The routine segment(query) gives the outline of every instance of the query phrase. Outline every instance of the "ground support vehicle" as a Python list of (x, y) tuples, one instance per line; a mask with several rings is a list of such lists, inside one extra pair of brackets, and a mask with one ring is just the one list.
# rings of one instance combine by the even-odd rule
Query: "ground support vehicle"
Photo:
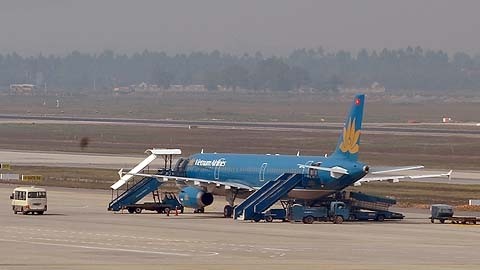
[(446, 222), (444, 221), (450, 221), (451, 223), (458, 224), (475, 224), (480, 223), (480, 219), (479, 217), (471, 216), (454, 216), (454, 211), (452, 206), (444, 204), (435, 204), (430, 206), (431, 214), (430, 220), (432, 224), (433, 223), (437, 220), (439, 220), (441, 224)]
[(287, 211), (287, 219), (291, 221), (302, 221), (305, 223), (311, 223), (316, 220), (321, 221), (332, 221), (336, 223), (340, 223), (344, 221), (365, 221), (369, 220), (382, 221), (390, 219), (404, 219), (404, 214), (389, 211), (389, 207), (397, 203), (394, 199), (369, 195), (358, 192), (345, 192), (333, 196), (321, 201), (317, 201), (314, 205), (309, 207), (305, 206), (301, 209), (302, 204), (295, 204), (291, 202), (282, 202), (282, 204)]
[[(183, 209), (180, 203), (174, 194), (170, 193), (174, 196), (172, 200), (167, 202), (159, 198), (159, 189), (164, 182), (165, 184), (165, 179), (152, 176), (150, 171), (146, 167), (160, 155), (164, 156), (164, 167), (154, 172), (154, 174), (167, 176), (171, 175), (175, 172), (172, 168), (172, 155), (181, 153), (180, 149), (150, 149), (146, 151), (152, 154), (132, 169), (127, 173), (124, 173), (122, 168), (119, 172), (120, 180), (115, 183), (112, 187), (112, 199), (108, 206), (108, 211), (119, 211), (125, 209), (135, 212), (141, 212), (143, 209), (164, 212), (164, 209), (168, 206), (160, 204), (171, 204), (169, 208), (172, 209)], [(140, 201), (150, 193), (153, 194), (154, 203), (143, 204), (137, 203)], [(143, 178), (137, 181), (134, 178), (137, 173)], [(120, 189), (123, 185), (127, 189)]]
[(459, 224), (475, 224), (479, 223), (480, 225), (480, 219), (479, 217), (469, 216), (454, 216), (450, 218), (447, 219), (452, 222), (450, 223)]
[(400, 213), (393, 212), (388, 209), (392, 206), (396, 204), (396, 199), (370, 195), (359, 192), (345, 192), (343, 195), (343, 201), (346, 203), (350, 210), (349, 220), (352, 221), (356, 220), (363, 221), (369, 220), (382, 221), (390, 219), (403, 219), (404, 215)]
[(355, 209), (353, 210), (352, 210), (349, 217), (349, 221), (353, 221), (357, 220), (362, 221), (372, 220), (379, 221), (381, 222), (385, 220), (398, 219), (403, 219), (404, 215), (403, 214), (389, 211), (367, 211)]
[(177, 213), (183, 213), (184, 209), (183, 205), (180, 202), (174, 193), (170, 192), (164, 192), (162, 197), (160, 200), (158, 193), (154, 193), (154, 202), (148, 202), (136, 204), (130, 204), (122, 206), (122, 209), (127, 209), (129, 213), (134, 213), (138, 214), (145, 210), (151, 211), (155, 211), (158, 213), (164, 213), (168, 214), (171, 211), (177, 211)]
[(263, 219), (265, 219), (266, 222), (271, 222), (274, 220), (288, 221), (287, 220), (287, 213), (286, 209), (282, 208), (280, 209), (271, 209), (266, 212), (265, 213)]
[(43, 188), (38, 188), (33, 186), (31, 187), (16, 187), (10, 197), (13, 213), (16, 214), (20, 211), (22, 214), (35, 213), (41, 215), (47, 211), (47, 191)]
[(156, 211), (158, 213), (170, 213), (170, 211), (178, 211), (178, 213), (183, 213), (184, 210), (182, 205), (181, 207), (178, 206), (176, 207), (171, 204), (167, 204), (155, 202), (144, 202), (146, 203), (129, 205), (124, 206), (128, 211), (130, 213), (134, 213), (138, 214), (142, 212), (144, 210), (152, 211)]
[(315, 221), (331, 221), (336, 224), (340, 224), (344, 222), (343, 221), (349, 219), (350, 211), (345, 203), (340, 201), (332, 201), (329, 206), (309, 207), (298, 204), (294, 204), (289, 210), (290, 220), (292, 221), (299, 222), (301, 221), (306, 224), (311, 224)]

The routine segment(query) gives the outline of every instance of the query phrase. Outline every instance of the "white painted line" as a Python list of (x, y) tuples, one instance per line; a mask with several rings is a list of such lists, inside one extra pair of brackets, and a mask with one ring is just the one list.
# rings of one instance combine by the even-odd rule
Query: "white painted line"
[(288, 251), (288, 249), (275, 248), (271, 248), (265, 247), (263, 249), (267, 250), (278, 251)]
[[(32, 244), (65, 247), (76, 248), (91, 249), (102, 250), (115, 251), (119, 251), (133, 253), (156, 254), (162, 255), (181, 256), (187, 257), (188, 256), (199, 256), (198, 254), (176, 253), (168, 252), (150, 251), (142, 250), (128, 249), (116, 248), (98, 247), (82, 245), (77, 245), (61, 244), (53, 243), (37, 242), (27, 241), (8, 239), (0, 239), (0, 241), (7, 242), (23, 243)], [(220, 254), (215, 252), (208, 252), (211, 253), (203, 256), (214, 256)]]

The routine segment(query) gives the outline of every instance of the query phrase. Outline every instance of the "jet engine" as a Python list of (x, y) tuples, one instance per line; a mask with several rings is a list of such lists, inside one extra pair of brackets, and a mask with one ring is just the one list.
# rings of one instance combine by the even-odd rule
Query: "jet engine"
[(189, 208), (200, 209), (213, 203), (214, 198), (212, 193), (209, 193), (195, 187), (190, 186), (182, 188), (179, 194), (179, 199), (183, 206)]

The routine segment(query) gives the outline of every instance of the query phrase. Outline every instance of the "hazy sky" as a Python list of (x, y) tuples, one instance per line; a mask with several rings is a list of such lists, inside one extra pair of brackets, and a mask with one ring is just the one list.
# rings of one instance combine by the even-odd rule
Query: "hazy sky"
[(361, 0), (339, 1), (303, 0), (217, 0), (167, 1), (101, 0), (85, 0), (71, 1), (67, 0), (21, 1), (0, 0), (0, 53), (16, 51), (22, 54), (62, 54), (76, 50), (87, 52), (98, 52), (108, 48), (120, 52), (130, 53), (146, 49), (171, 53), (182, 52), (219, 50), (236, 54), (259, 51), (269, 54), (286, 54), (297, 48), (316, 48), (321, 46), (330, 51), (344, 49), (356, 51), (361, 48), (374, 49), (413, 46), (445, 50), (450, 53), (457, 51), (464, 51), (474, 54), (480, 53), (480, 1), (446, 0)]

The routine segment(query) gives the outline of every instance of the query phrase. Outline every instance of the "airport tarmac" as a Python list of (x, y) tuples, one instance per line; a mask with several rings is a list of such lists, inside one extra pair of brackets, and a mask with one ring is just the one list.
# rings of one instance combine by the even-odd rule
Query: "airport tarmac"
[(55, 152), (35, 151), (0, 149), (0, 160), (4, 163), (9, 163), (18, 166), (35, 166), (58, 167), (87, 168), (94, 168), (113, 169), (117, 170), (121, 168), (128, 168), (137, 164), (143, 160), (148, 155), (131, 156), (107, 154), (83, 153)]
[(106, 210), (110, 197), (110, 191), (60, 188), (48, 188), (48, 212), (44, 215), (14, 215), (9, 205), (9, 196), (14, 186), (0, 183), (0, 269), (113, 269), (129, 269), (138, 266), (142, 269), (156, 269), (164, 267), (182, 269), (271, 269), (313, 268), (342, 269), (480, 269), (479, 245), (480, 225), (430, 224), (427, 210), (403, 209), (406, 219), (402, 221), (345, 223), (340, 225), (329, 223), (315, 223), (311, 225), (275, 222), (274, 223), (238, 221), (222, 218), (221, 212), (224, 202), (221, 198), (203, 214), (182, 214), (178, 216), (152, 213), (134, 214), (111, 213)]

